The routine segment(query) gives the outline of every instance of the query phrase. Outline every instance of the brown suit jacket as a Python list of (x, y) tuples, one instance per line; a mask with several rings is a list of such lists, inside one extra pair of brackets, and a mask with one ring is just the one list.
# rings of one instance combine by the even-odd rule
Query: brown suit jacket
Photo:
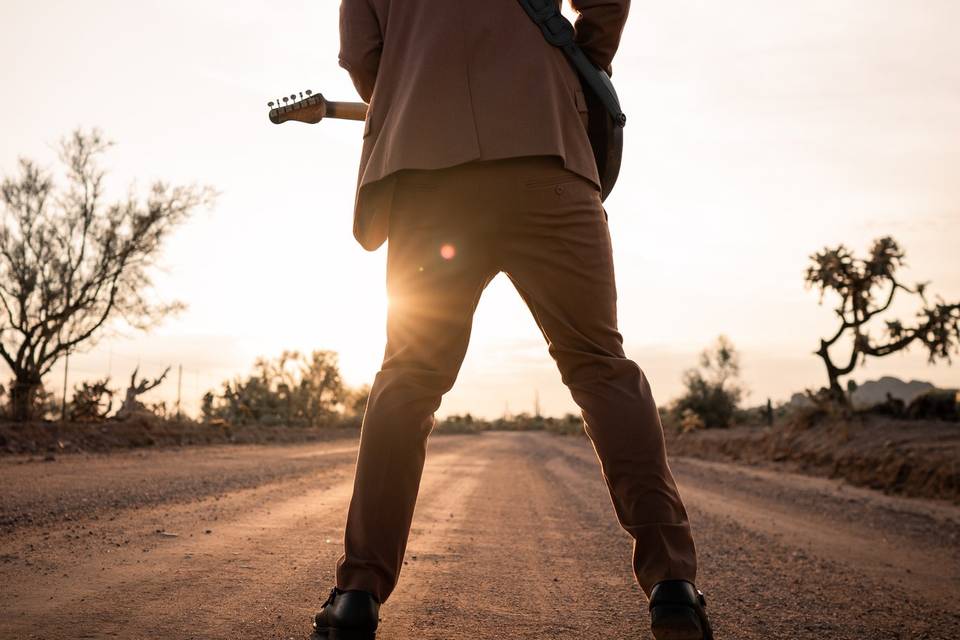
[[(550, 45), (516, 0), (342, 0), (340, 8), (340, 65), (348, 71), (362, 99), (369, 103), (356, 192), (353, 233), (358, 243), (371, 252), (386, 240), (395, 172), (402, 169), (437, 169), (472, 161), (534, 155), (560, 156), (567, 168), (599, 184), (599, 177), (586, 131), (587, 107), (578, 77), (560, 50)], [(630, 0), (569, 0), (579, 15), (575, 23), (577, 41), (592, 61), (610, 71), (629, 9)]]

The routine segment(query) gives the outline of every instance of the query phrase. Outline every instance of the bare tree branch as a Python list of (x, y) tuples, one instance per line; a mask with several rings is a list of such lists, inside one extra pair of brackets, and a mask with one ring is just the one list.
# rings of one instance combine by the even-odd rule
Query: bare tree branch
[[(124, 200), (103, 204), (104, 171), (98, 166), (98, 158), (112, 145), (97, 131), (77, 131), (62, 141), (59, 156), (65, 168), (66, 186), (57, 188), (49, 175), (29, 160), (20, 160), (18, 175), (5, 178), (0, 186), (0, 307), (0, 354), (11, 369), (15, 378), (13, 396), (32, 393), (59, 359), (76, 349), (92, 345), (110, 323), (121, 320), (136, 328), (150, 327), (183, 307), (178, 303), (154, 303), (147, 297), (152, 287), (151, 270), (166, 238), (198, 207), (212, 204), (216, 194), (209, 187), (154, 185), (144, 199), (131, 194)], [(25, 417), (23, 403), (14, 399), (21, 417)]]

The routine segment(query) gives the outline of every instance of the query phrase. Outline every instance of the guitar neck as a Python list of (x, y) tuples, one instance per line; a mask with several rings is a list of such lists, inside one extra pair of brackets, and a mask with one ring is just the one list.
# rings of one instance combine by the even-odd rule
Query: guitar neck
[(368, 105), (362, 102), (342, 102), (328, 101), (320, 94), (315, 94), (310, 90), (298, 93), (301, 99), (297, 100), (297, 93), (282, 99), (282, 105), (280, 100), (268, 102), (270, 109), (268, 114), (270, 121), (277, 125), (290, 121), (296, 121), (309, 124), (315, 124), (326, 118), (332, 118), (357, 121), (364, 121), (367, 115)]
[(365, 120), (368, 107), (367, 103), (359, 102), (339, 102), (327, 101), (325, 118), (331, 118), (360, 121)]

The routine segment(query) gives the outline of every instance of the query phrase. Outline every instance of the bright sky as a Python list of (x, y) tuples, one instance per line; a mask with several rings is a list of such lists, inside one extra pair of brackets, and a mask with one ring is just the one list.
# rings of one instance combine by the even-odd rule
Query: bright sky
[[(825, 383), (822, 366), (811, 352), (834, 325), (832, 315), (801, 282), (808, 255), (827, 244), (845, 243), (862, 252), (875, 237), (891, 233), (908, 252), (908, 280), (933, 280), (933, 290), (954, 301), (960, 296), (957, 244), (960, 230), (960, 4), (953, 0), (809, 0), (805, 2), (660, 0), (634, 2), (613, 76), (629, 119), (624, 167), (616, 192), (607, 200), (619, 289), (619, 315), (626, 351), (648, 374), (660, 404), (679, 394), (681, 373), (719, 333), (726, 333), (742, 351), (743, 374), (753, 403), (787, 398), (792, 392)], [(107, 158), (113, 193), (122, 195), (132, 180), (144, 188), (155, 179), (213, 184), (222, 194), (214, 211), (200, 212), (169, 241), (157, 281), (159, 295), (187, 303), (188, 311), (147, 336), (127, 332), (70, 361), (70, 383), (111, 373), (118, 387), (138, 363), (147, 375), (158, 375), (167, 364), (183, 366), (183, 407), (194, 412), (203, 392), (248, 369), (257, 355), (276, 355), (285, 348), (337, 350), (348, 384), (369, 383), (379, 367), (385, 339), (385, 247), (368, 254), (351, 237), (351, 210), (362, 126), (351, 122), (274, 126), (266, 118), (266, 101), (308, 87), (332, 99), (356, 99), (348, 77), (338, 66), (337, 2), (49, 0), (11, 0), (0, 4), (0, 57), (4, 58), (0, 173), (9, 174), (21, 154), (55, 167), (53, 143), (77, 126), (99, 126), (118, 144)], [(467, 412), (490, 417), (531, 409), (536, 388), (544, 414), (576, 411), (529, 313), (503, 274), (488, 287), (476, 315), (472, 342), (458, 382), (437, 414)], [(960, 368), (928, 367), (920, 350), (873, 361), (854, 378), (863, 380), (887, 374), (958, 386)], [(154, 394), (171, 401), (177, 391), (175, 375)], [(47, 386), (60, 392), (62, 369), (52, 374)]]

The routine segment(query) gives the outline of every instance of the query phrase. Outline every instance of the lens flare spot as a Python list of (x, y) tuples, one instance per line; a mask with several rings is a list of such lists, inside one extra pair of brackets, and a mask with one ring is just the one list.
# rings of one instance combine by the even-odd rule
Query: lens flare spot
[(456, 248), (451, 244), (444, 244), (440, 249), (440, 255), (446, 260), (450, 260), (454, 258), (456, 254)]

